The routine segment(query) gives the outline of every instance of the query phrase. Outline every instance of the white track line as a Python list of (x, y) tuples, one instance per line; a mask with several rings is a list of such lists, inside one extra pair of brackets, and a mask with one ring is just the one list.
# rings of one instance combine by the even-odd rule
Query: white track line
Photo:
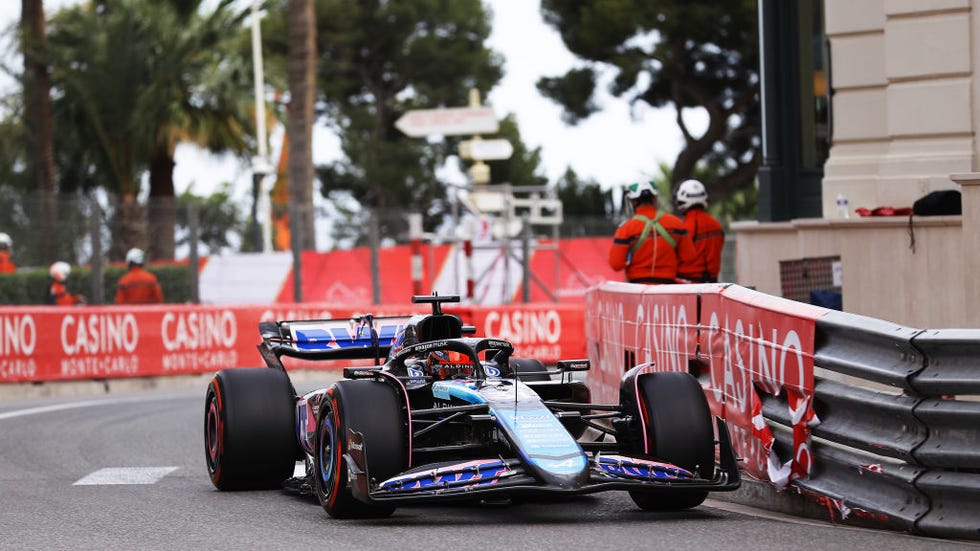
[(95, 471), (76, 481), (73, 485), (121, 485), (144, 484), (154, 484), (168, 474), (178, 469), (178, 467), (120, 467), (118, 468), (105, 468)]
[(170, 394), (168, 395), (138, 396), (101, 399), (97, 400), (88, 400), (28, 408), (0, 413), (0, 420), (59, 411), (88, 407), (163, 400), (168, 400), (180, 397), (187, 397), (187, 395)]

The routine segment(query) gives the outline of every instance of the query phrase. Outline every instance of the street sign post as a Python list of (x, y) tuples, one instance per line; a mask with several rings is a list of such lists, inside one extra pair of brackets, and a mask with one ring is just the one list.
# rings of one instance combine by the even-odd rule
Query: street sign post
[(459, 152), (461, 157), (475, 160), (505, 160), (510, 158), (513, 153), (513, 148), (510, 142), (505, 139), (493, 139), (489, 140), (475, 139), (462, 141), (459, 146)]
[(492, 108), (488, 107), (463, 107), (459, 108), (448, 108), (417, 110), (408, 111), (396, 121), (395, 126), (409, 137), (425, 137), (431, 135), (457, 135), (494, 133), (498, 131), (499, 125), (497, 118)]

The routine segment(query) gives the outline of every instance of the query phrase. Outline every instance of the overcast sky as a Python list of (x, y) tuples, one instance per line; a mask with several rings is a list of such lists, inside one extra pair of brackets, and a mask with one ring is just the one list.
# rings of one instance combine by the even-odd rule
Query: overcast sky
[[(537, 94), (535, 83), (540, 76), (558, 76), (576, 64), (574, 57), (566, 51), (560, 37), (540, 19), (539, 0), (488, 0), (487, 4), (494, 11), (493, 32), (487, 44), (505, 56), (505, 78), (484, 100), (501, 118), (512, 112), (516, 115), (524, 141), (530, 147), (542, 147), (543, 169), (550, 180), (556, 180), (569, 165), (581, 176), (594, 179), (604, 186), (618, 186), (639, 178), (656, 174), (658, 162), (672, 163), (681, 146), (681, 137), (674, 121), (674, 112), (668, 109), (655, 110), (642, 106), (631, 113), (627, 103), (608, 96), (600, 101), (604, 111), (572, 128), (561, 123), (559, 106)], [(251, 188), (249, 163), (230, 157), (215, 156), (190, 146), (181, 146), (176, 153), (175, 183), (179, 194), (193, 183), (195, 192), (205, 193), (216, 184), (227, 181), (235, 182), (235, 196), (247, 196)], [(338, 153), (337, 140), (322, 129), (314, 134), (314, 157), (316, 162), (326, 162)], [(4, 27), (20, 19), (20, 1), (0, 0), (0, 22)], [(58, 8), (79, 0), (45, 0), (46, 13), (50, 15)], [(272, 129), (272, 164), (276, 162), (282, 130)], [(3, 83), (2, 90), (9, 90), (10, 83)]]

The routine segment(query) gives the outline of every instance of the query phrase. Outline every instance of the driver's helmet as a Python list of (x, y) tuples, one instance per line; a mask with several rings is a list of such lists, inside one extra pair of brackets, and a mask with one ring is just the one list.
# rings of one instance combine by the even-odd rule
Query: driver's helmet
[(437, 379), (447, 379), (472, 376), (474, 372), (474, 366), (470, 357), (463, 353), (445, 350), (437, 350), (429, 353), (426, 362), (428, 370), (431, 376)]

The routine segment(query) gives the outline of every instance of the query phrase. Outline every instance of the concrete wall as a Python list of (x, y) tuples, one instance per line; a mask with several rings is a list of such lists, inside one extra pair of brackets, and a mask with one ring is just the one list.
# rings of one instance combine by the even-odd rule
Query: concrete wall
[(980, 327), (980, 200), (980, 173), (951, 175), (950, 180), (963, 189), (963, 216), (913, 216), (911, 230), (908, 216), (840, 219), (804, 219), (775, 224), (744, 222), (734, 224), (738, 253), (736, 261), (737, 283), (777, 296), (781, 295), (779, 261), (833, 255), (841, 256), (843, 310), (912, 327), (927, 328)]
[(974, 135), (979, 123), (973, 106), (978, 100), (977, 16), (973, 0), (825, 0), (826, 30), (831, 44), (833, 137), (823, 183), (822, 206), (826, 215), (836, 217), (835, 199), (839, 192), (847, 195), (851, 207), (907, 206), (931, 190), (955, 187), (947, 175), (978, 170)]
[[(822, 205), (826, 218), (770, 224), (740, 223), (733, 225), (738, 253), (736, 263), (737, 283), (781, 296), (779, 261), (840, 254), (844, 310), (905, 325), (924, 328), (980, 327), (980, 159), (975, 136), (980, 126), (980, 0), (825, 0), (825, 21), (831, 49), (832, 143), (822, 185)], [(857, 218), (854, 207), (911, 207), (915, 200), (935, 189), (962, 189), (963, 216), (914, 217), (911, 235), (908, 217)], [(852, 217), (840, 219), (834, 202), (839, 192), (848, 196)]]

